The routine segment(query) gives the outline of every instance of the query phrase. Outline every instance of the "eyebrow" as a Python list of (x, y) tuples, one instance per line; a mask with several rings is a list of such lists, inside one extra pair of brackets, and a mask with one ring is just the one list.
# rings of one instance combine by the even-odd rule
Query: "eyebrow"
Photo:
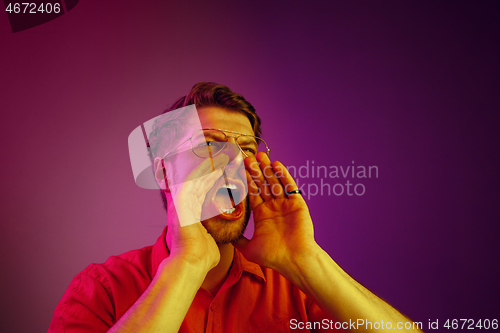
[(244, 135), (243, 135), (238, 138), (238, 139), (243, 141), (243, 143), (247, 144), (249, 143), (257, 145), (257, 141), (254, 136)]
[(246, 135), (244, 136), (250, 135), (248, 136), (253, 136), (253, 134), (247, 134), (239, 132), (231, 131), (232, 130), (221, 129), (217, 129), (217, 130), (227, 133), (231, 134)]
[(212, 138), (217, 137), (216, 133), (212, 132), (207, 133), (205, 135), (206, 137), (210, 137)]
[(209, 133), (205, 133), (205, 137), (208, 137), (214, 139), (212, 138), (216, 138), (221, 135), (217, 135), (217, 133), (215, 132), (207, 132)]
[(227, 136), (234, 136), (235, 133), (237, 137), (243, 137), (247, 139), (247, 141), (251, 141), (257, 145), (258, 145), (258, 143), (257, 139), (261, 139), (253, 134), (246, 134), (218, 128), (205, 128), (201, 130), (216, 130), (224, 132)]

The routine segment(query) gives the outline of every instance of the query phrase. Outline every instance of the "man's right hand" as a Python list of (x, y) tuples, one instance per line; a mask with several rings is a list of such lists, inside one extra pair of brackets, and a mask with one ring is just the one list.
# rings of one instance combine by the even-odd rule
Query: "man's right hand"
[[(206, 274), (219, 263), (220, 257), (220, 253), (215, 241), (211, 235), (207, 231), (205, 227), (199, 222), (182, 227), (177, 219), (170, 219), (166, 237), (167, 246), (169, 250), (170, 254), (169, 258), (180, 258), (191, 266), (195, 267), (202, 268), (202, 273)], [(170, 217), (174, 216), (175, 212), (169, 214)]]
[[(119, 321), (108, 332), (177, 332), (197, 292), (201, 286), (208, 272), (220, 262), (220, 251), (213, 238), (199, 221), (202, 207), (206, 194), (222, 175), (222, 169), (228, 162), (228, 157), (222, 154), (213, 159), (214, 165), (213, 169), (210, 159), (204, 161), (192, 172), (186, 178), (191, 179), (179, 186), (174, 191), (166, 193), (169, 204), (169, 219), (166, 240), (170, 255), (159, 265), (157, 273), (148, 288)], [(175, 194), (176, 206), (172, 199)]]
[[(220, 154), (211, 161), (206, 159), (187, 176), (188, 181), (170, 187), (171, 191), (166, 193), (167, 197), (171, 195), (173, 200), (169, 200), (169, 220), (166, 238), (167, 246), (170, 252), (171, 257), (181, 258), (187, 263), (196, 267), (202, 268), (205, 274), (219, 263), (220, 257), (219, 249), (212, 236), (208, 233), (206, 229), (200, 222), (201, 213), (206, 194), (223, 174), (223, 168), (229, 161), (228, 155)], [(212, 163), (217, 169), (211, 173)]]

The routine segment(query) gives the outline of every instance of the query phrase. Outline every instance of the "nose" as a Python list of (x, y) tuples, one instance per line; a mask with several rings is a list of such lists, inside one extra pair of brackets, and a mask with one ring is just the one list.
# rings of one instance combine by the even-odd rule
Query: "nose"
[(229, 164), (233, 163), (234, 160), (238, 157), (241, 150), (234, 137), (229, 137), (226, 145), (223, 150), (223, 153), (227, 155), (229, 158)]
[(223, 148), (223, 153), (229, 157), (229, 163), (226, 165), (225, 170), (227, 177), (237, 179), (245, 179), (245, 170), (243, 160), (245, 157), (242, 153), (241, 149), (236, 141), (236, 138), (232, 137), (228, 137), (227, 143), (224, 149)]
[(240, 150), (243, 154), (245, 158), (246, 156), (243, 152), (243, 151), (240, 146), (238, 142), (235, 140), (238, 138), (232, 137), (228, 137), (228, 141), (227, 142), (231, 143), (237, 147), (238, 149), (238, 153)]
[(236, 146), (236, 147), (239, 153), (240, 149), (240, 147), (238, 143), (237, 142), (235, 137), (228, 137), (228, 141), (226, 142), (231, 143), (231, 146)]

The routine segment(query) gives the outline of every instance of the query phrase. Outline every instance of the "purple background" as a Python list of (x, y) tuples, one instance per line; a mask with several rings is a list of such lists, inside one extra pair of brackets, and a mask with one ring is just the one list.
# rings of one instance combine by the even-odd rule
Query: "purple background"
[[(377, 165), (380, 178), (364, 180), (365, 196), (314, 196), (309, 200), (317, 241), (348, 273), (417, 322), (450, 318), (499, 319), (498, 254), (499, 193), (500, 29), (500, 1), (439, 2), (403, 1), (304, 2), (190, 3), (175, 1), (81, 1), (72, 11), (39, 27), (12, 34), (6, 14), (0, 14), (1, 61), (0, 92), (2, 156), (0, 314), (2, 332), (34, 332), (47, 330), (55, 306), (74, 275), (93, 262), (103, 262), (110, 256), (154, 243), (166, 222), (158, 192), (140, 189), (134, 183), (128, 155), (127, 136), (138, 124), (155, 116), (198, 81), (208, 80), (226, 84), (253, 103), (263, 120), (264, 137), (272, 148), (271, 156), (287, 165), (300, 166), (313, 159), (316, 165)], [(332, 185), (346, 180), (326, 180)]]

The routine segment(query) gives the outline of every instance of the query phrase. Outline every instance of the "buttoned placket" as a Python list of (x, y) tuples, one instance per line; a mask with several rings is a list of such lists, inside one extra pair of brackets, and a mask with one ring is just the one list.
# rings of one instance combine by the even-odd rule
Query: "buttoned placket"
[(220, 302), (222, 302), (223, 298), (221, 295), (234, 285), (238, 281), (241, 276), (241, 270), (239, 274), (232, 268), (224, 283), (221, 287), (217, 294), (214, 296), (209, 292), (203, 289), (205, 296), (213, 298), (212, 299), (209, 306), (207, 322), (206, 331), (208, 333), (217, 333), (222, 331), (222, 326), (221, 328), (223, 317), (222, 319), (223, 314), (221, 312), (221, 306)]

